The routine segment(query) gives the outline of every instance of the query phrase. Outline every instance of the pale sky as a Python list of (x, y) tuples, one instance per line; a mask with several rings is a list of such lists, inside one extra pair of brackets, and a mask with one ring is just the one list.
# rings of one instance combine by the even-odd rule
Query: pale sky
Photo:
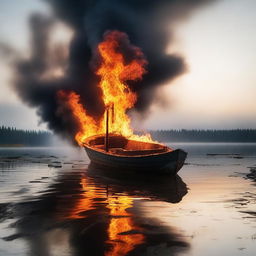
[[(256, 0), (220, 0), (199, 10), (191, 18), (178, 26), (175, 31), (175, 42), (166, 50), (171, 53), (177, 52), (184, 57), (188, 66), (188, 72), (171, 83), (165, 85), (164, 91), (158, 92), (166, 94), (170, 104), (165, 110), (159, 106), (153, 106), (151, 115), (143, 125), (145, 129), (194, 128), (215, 128), (256, 128), (256, 73), (254, 69), (256, 62), (256, 35), (255, 31), (256, 25)], [(8, 42), (26, 52), (28, 43), (28, 37), (27, 18), (31, 11), (37, 10), (43, 12), (49, 12), (46, 4), (36, 0), (0, 0), (0, 41)], [(0, 125), (7, 125), (27, 129), (45, 129), (44, 125), (38, 125), (38, 118), (35, 111), (22, 104), (10, 88), (11, 72), (5, 61), (0, 60), (1, 75), (0, 80), (1, 87), (0, 98)]]

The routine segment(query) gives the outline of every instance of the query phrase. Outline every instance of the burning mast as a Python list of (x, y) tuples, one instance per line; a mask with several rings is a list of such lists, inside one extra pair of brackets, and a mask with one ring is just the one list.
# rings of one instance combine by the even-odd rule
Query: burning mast
[[(97, 58), (95, 58), (98, 66), (95, 73), (101, 78), (98, 85), (102, 92), (101, 96), (105, 106), (106, 112), (106, 117), (107, 121), (104, 120), (104, 116), (98, 120), (89, 114), (79, 101), (80, 100), (80, 96), (74, 92), (59, 91), (58, 94), (60, 104), (65, 103), (79, 124), (79, 130), (76, 135), (75, 138), (78, 144), (82, 145), (86, 138), (99, 134), (104, 134), (106, 130), (111, 133), (117, 133), (130, 139), (141, 141), (152, 141), (149, 135), (139, 136), (134, 134), (130, 124), (132, 123), (126, 111), (132, 108), (136, 102), (137, 98), (136, 92), (135, 92), (126, 84), (133, 81), (141, 80), (146, 71), (147, 62), (140, 48), (131, 45), (129, 41), (128, 37), (125, 33), (117, 31), (110, 31), (105, 33), (103, 41), (97, 46)], [(109, 109), (112, 109), (111, 121), (111, 125), (108, 125), (109, 114)]]

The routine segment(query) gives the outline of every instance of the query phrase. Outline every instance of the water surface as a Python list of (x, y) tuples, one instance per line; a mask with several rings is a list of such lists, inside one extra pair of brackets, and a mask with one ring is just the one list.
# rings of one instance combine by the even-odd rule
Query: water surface
[(255, 256), (256, 246), (256, 183), (246, 177), (250, 167), (256, 166), (256, 144), (213, 144), (195, 143), (187, 144), (177, 143), (169, 146), (185, 149), (189, 154), (185, 165), (176, 177), (137, 177), (125, 177), (113, 175), (103, 175), (99, 170), (88, 168), (89, 160), (83, 150), (68, 148), (0, 148), (0, 255), (34, 255), (46, 256), (59, 255), (104, 255), (108, 256), (135, 255), (187, 255), (199, 256), (224, 255), (229, 256), (244, 255)]

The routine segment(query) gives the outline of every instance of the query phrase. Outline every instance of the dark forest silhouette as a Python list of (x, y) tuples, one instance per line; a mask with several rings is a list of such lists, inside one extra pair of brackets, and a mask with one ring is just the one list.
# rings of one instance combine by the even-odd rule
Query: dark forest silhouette
[(0, 126), (0, 146), (16, 145), (19, 146), (50, 146), (52, 143), (53, 135), (49, 132), (45, 131), (21, 130), (14, 128), (6, 127), (2, 126), (1, 128)]
[[(245, 129), (223, 130), (183, 130), (158, 130), (150, 131), (150, 133), (154, 139), (163, 142), (256, 142), (256, 129)], [(54, 136), (52, 133), (45, 131), (23, 130), (2, 126), (0, 129), (0, 146), (16, 145), (19, 146), (50, 146), (54, 144)]]

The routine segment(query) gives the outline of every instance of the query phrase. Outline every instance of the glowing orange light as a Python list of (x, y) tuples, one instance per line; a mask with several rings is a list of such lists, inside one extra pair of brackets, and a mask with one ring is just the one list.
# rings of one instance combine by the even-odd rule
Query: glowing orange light
[[(127, 209), (133, 207), (133, 198), (125, 194), (111, 195), (104, 186), (100, 187), (91, 180), (84, 176), (80, 182), (82, 189), (82, 197), (78, 199), (75, 205), (71, 208), (67, 212), (62, 210), (60, 211), (62, 214), (58, 216), (58, 220), (82, 219), (87, 217), (82, 212), (95, 209), (97, 210), (98, 204), (95, 198), (101, 198), (104, 205), (109, 209), (110, 221), (107, 230), (108, 238), (106, 242), (112, 245), (110, 249), (105, 252), (105, 256), (123, 256), (134, 249), (138, 245), (144, 243), (144, 235), (140, 233), (136, 233), (133, 231), (141, 231), (142, 229), (134, 223), (133, 216), (132, 214), (127, 212)], [(131, 231), (131, 233), (125, 233)]]
[(112, 244), (113, 248), (104, 255), (109, 256), (122, 256), (133, 250), (136, 246), (144, 242), (144, 235), (137, 233), (129, 234), (124, 232), (127, 232), (141, 229), (135, 225), (133, 220), (132, 215), (127, 212), (127, 209), (133, 206), (133, 198), (123, 195), (115, 197), (109, 197), (107, 206), (110, 210), (110, 214), (112, 217), (109, 226), (108, 230), (109, 238), (109, 242)]
[[(109, 128), (109, 132), (118, 133), (130, 139), (141, 141), (153, 142), (149, 134), (141, 136), (135, 135), (131, 126), (131, 120), (127, 114), (127, 110), (133, 107), (137, 100), (137, 95), (127, 86), (126, 82), (132, 80), (134, 81), (142, 79), (142, 75), (146, 73), (145, 66), (147, 62), (143, 57), (142, 51), (137, 47), (133, 46), (133, 59), (126, 63), (125, 59), (120, 50), (120, 38), (127, 37), (124, 33), (117, 31), (112, 31), (107, 34), (102, 42), (98, 46), (98, 51), (101, 58), (100, 66), (95, 73), (101, 78), (98, 86), (102, 89), (102, 98), (106, 108), (112, 106), (114, 109), (114, 119)], [(58, 97), (66, 100), (73, 114), (80, 124), (80, 128), (75, 138), (79, 145), (82, 145), (85, 139), (90, 136), (105, 133), (105, 125), (104, 118), (96, 121), (93, 117), (87, 114), (86, 110), (79, 101), (80, 96), (73, 92), (68, 92), (60, 91)]]

